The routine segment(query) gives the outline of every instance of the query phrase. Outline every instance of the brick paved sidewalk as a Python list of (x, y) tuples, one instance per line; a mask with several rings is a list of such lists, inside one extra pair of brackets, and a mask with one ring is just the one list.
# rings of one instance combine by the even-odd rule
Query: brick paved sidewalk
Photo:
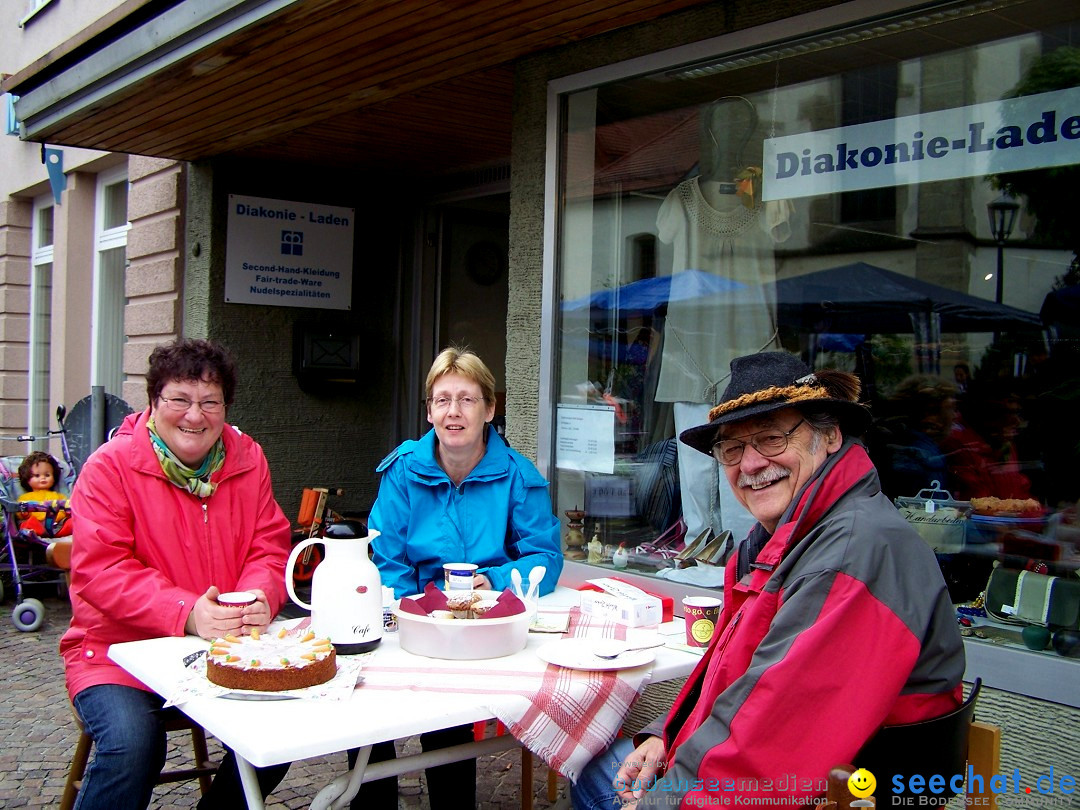
[[(57, 807), (78, 734), (66, 694), (57, 644), (71, 617), (68, 601), (31, 590), (29, 594), (45, 603), (45, 623), (37, 633), (20, 633), (10, 621), (13, 604), (9, 597), (0, 608), (0, 660), (3, 666), (3, 688), (0, 692), (0, 808)], [(484, 810), (515, 810), (520, 807), (520, 752), (513, 750), (478, 760), (477, 805)], [(267, 808), (305, 808), (330, 777), (344, 771), (346, 755), (342, 754), (296, 762), (281, 785), (268, 800)], [(198, 797), (197, 783), (191, 782), (158, 787), (152, 807), (194, 807)], [(429, 805), (423, 778), (419, 773), (400, 776), (399, 807), (403, 810), (428, 810)], [(533, 779), (535, 809), (548, 808), (546, 793), (548, 769), (534, 758)], [(169, 760), (175, 763), (189, 758), (190, 745), (170, 744)], [(418, 739), (404, 742), (406, 752), (419, 751)], [(210, 739), (212, 757), (220, 758), (221, 749), (216, 740)]]

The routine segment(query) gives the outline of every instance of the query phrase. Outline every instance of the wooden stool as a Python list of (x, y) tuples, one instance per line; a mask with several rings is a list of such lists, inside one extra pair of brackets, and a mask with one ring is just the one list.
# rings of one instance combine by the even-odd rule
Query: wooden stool
[[(176, 712), (169, 715), (164, 723), (165, 731), (187, 731), (191, 732), (194, 767), (169, 771), (163, 770), (156, 781), (157, 785), (198, 778), (202, 795), (209, 790), (212, 779), (218, 768), (217, 764), (209, 759), (204, 729), (202, 727), (182, 714)], [(77, 713), (72, 711), (80, 733), (60, 802), (60, 810), (71, 810), (81, 785), (88, 761), (93, 740), (85, 731)]]

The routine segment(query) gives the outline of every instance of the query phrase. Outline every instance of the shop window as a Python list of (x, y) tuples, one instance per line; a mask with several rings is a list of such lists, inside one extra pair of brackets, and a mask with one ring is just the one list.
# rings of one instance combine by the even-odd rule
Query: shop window
[[(680, 430), (704, 423), (724, 390), (731, 358), (772, 348), (796, 352), (813, 368), (839, 367), (859, 374), (875, 422), (864, 438), (888, 496), (901, 509), (930, 501), (943, 507), (934, 521), (910, 518), (937, 553), (955, 603), (968, 605), (986, 591), (993, 566), (1075, 582), (1080, 563), (1079, 426), (1069, 408), (1080, 380), (1080, 245), (1075, 236), (1080, 94), (1074, 71), (1054, 69), (1054, 59), (1076, 63), (1077, 8), (1063, 0), (1020, 0), (1007, 18), (975, 7), (892, 19), (819, 36), (793, 31), (796, 38), (685, 65), (665, 64), (646, 74), (636, 62), (622, 79), (594, 85), (588, 75), (561, 80), (559, 224), (553, 231), (558, 309), (553, 353), (552, 478), (557, 510), (585, 523), (566, 552), (569, 559), (678, 580), (688, 565), (693, 583), (720, 585), (723, 550), (702, 545), (697, 554), (674, 555), (707, 529), (743, 538), (754, 520), (734, 499), (715, 462), (677, 442)], [(1010, 192), (1022, 209), (1010, 234), (991, 232), (986, 205)], [(1023, 647), (1019, 625), (990, 618), (984, 633), (1008, 647)]]
[(94, 268), (91, 368), (91, 384), (103, 386), (106, 392), (121, 397), (123, 380), (122, 361), (123, 345), (125, 341), (124, 318), (127, 232), (129, 228), (127, 220), (127, 178), (123, 172), (110, 172), (99, 175), (96, 194), (95, 237), (96, 246)]

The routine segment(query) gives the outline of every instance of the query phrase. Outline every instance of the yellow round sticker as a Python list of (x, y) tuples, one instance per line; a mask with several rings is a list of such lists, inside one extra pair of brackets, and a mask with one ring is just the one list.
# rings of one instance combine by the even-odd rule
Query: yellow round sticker
[(691, 636), (698, 642), (702, 644), (706, 644), (710, 641), (714, 631), (714, 623), (708, 619), (703, 618), (695, 621), (691, 627)]
[(864, 768), (860, 768), (850, 775), (848, 782), (848, 788), (851, 794), (859, 798), (865, 798), (872, 795), (876, 787), (876, 778), (871, 772)]

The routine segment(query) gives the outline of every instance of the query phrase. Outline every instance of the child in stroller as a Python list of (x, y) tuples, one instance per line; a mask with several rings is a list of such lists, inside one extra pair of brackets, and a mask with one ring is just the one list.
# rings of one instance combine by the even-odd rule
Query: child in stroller
[[(2, 511), (3, 539), (0, 543), (0, 601), (9, 587), (16, 598), (11, 620), (18, 630), (25, 632), (37, 630), (44, 620), (44, 606), (41, 600), (24, 596), (24, 586), (55, 586), (62, 594), (66, 592), (65, 572), (50, 561), (48, 553), (51, 544), (69, 544), (72, 520), (66, 505), (76, 476), (69, 459), (62, 421), (62, 410), (58, 409), (59, 431), (48, 431), (48, 435), (60, 435), (64, 451), (64, 462), (44, 453), (31, 453), (27, 456), (0, 456), (0, 507)], [(18, 441), (33, 441), (45, 437), (21, 436), (11, 438)], [(30, 472), (29, 477), (24, 477), (24, 468)], [(44, 475), (33, 476), (35, 470)]]
[[(26, 456), (18, 469), (19, 480), (26, 492), (18, 497), (18, 503), (51, 504), (58, 501), (66, 502), (67, 496), (53, 489), (61, 479), (61, 471), (58, 462), (50, 454), (40, 451), (35, 451)], [(57, 538), (71, 535), (72, 524), (64, 510), (50, 507), (43, 511), (25, 511), (21, 513), (20, 529), (30, 531), (42, 538)]]

